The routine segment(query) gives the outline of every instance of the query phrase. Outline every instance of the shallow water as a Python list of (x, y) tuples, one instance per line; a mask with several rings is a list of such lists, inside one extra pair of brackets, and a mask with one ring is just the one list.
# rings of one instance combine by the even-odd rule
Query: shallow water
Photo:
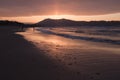
[(58, 28), (36, 28), (36, 31), (33, 32), (31, 29), (28, 29), (28, 31), (24, 33), (18, 33), (24, 36), (27, 40), (31, 42), (39, 48), (46, 52), (46, 55), (53, 59), (62, 65), (66, 67), (72, 71), (77, 72), (75, 73), (79, 75), (82, 77), (81, 80), (120, 80), (120, 35), (119, 28), (112, 28), (108, 29), (96, 27), (92, 28), (76, 27), (78, 28), (72, 27), (62, 27)]

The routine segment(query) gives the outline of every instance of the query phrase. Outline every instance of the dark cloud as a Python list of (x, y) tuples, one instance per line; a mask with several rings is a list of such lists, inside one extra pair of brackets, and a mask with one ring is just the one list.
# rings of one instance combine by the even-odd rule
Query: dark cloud
[(120, 11), (120, 0), (0, 0), (0, 16), (3, 17), (8, 17), (23, 16), (27, 16), (44, 15), (52, 15), (56, 13), (59, 14), (66, 15), (64, 14), (75, 15), (99, 15), (106, 14), (119, 13)]

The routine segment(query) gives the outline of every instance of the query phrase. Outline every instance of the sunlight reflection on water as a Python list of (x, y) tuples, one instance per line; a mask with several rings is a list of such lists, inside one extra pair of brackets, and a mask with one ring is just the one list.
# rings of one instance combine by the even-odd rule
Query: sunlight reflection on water
[[(50, 34), (46, 34), (39, 31), (32, 32), (34, 31), (30, 30), (26, 31), (28, 32), (22, 33), (18, 33), (24, 36), (28, 41), (30, 41), (40, 49), (44, 50), (49, 57), (50, 58), (55, 59), (53, 60), (58, 61), (64, 66), (68, 66), (66, 67), (77, 72), (81, 72), (84, 75), (88, 77), (90, 77), (87, 75), (91, 75), (95, 73), (99, 73), (102, 74), (103, 78), (105, 76), (109, 77), (112, 76), (114, 77), (115, 75), (113, 74), (117, 74), (117, 70), (120, 74), (120, 71), (118, 71), (120, 66), (120, 52), (119, 45), (116, 46), (116, 45), (105, 43), (93, 42), (81, 40), (67, 38), (56, 35)], [(60, 31), (58, 30), (55, 31), (59, 32), (64, 31), (66, 30), (60, 29)], [(99, 79), (102, 80), (106, 80), (104, 79)], [(67, 31), (69, 31), (68, 28)], [(53, 28), (52, 30), (54, 30)], [(88, 80), (87, 78), (86, 80)]]

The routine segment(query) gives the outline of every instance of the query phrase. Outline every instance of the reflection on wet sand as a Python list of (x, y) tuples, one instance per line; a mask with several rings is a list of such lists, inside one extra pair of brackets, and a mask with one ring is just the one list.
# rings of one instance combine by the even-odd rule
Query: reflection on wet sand
[(105, 43), (92, 42), (81, 40), (76, 40), (70, 39), (55, 35), (50, 34), (46, 34), (41, 32), (36, 31), (34, 32), (29, 29), (28, 30), (28, 31), (24, 33), (17, 33), (23, 35), (24, 37), (35, 45), (39, 48), (46, 52), (46, 55), (53, 59), (59, 63), (63, 66), (67, 67), (68, 68), (72, 71), (76, 72), (79, 76), (80, 73), (81, 77), (81, 80), (119, 80), (120, 78), (120, 52), (119, 45), (116, 45)]

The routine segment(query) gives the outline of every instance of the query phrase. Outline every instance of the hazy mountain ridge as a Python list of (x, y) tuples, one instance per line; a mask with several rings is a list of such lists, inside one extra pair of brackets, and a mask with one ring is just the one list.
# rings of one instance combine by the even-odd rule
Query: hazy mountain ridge
[(50, 18), (46, 19), (37, 23), (33, 24), (28, 24), (22, 23), (15, 21), (1, 20), (0, 21), (0, 26), (18, 26), (33, 27), (37, 26), (40, 27), (47, 27), (62, 26), (120, 26), (120, 21), (77, 21), (66, 19), (48, 19)]
[(46, 19), (42, 21), (41, 21), (35, 24), (38, 26), (51, 26), (49, 27), (58, 26), (120, 26), (120, 21), (75, 21), (67, 19)]
[(12, 21), (4, 20), (0, 20), (0, 26), (24, 26), (26, 24), (22, 23), (16, 21)]

